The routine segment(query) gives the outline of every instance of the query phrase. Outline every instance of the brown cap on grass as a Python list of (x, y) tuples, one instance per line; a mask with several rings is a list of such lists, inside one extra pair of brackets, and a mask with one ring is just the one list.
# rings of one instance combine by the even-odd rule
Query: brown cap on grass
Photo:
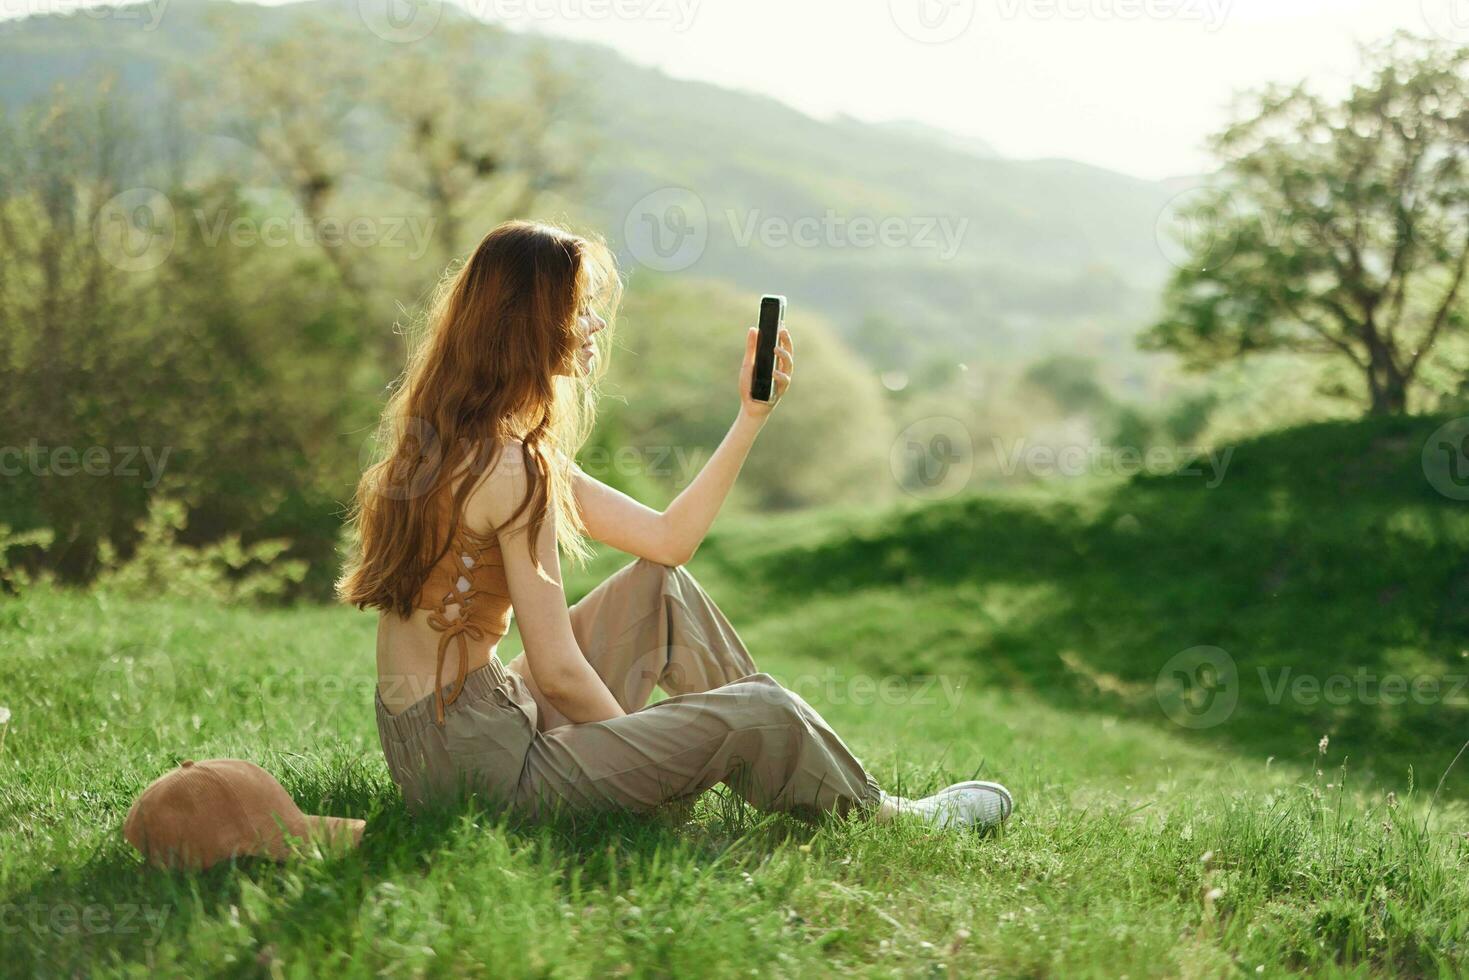
[(123, 834), (150, 862), (161, 867), (199, 870), (238, 856), (255, 856), (283, 860), (291, 851), (290, 837), (342, 847), (359, 844), (365, 825), (364, 820), (304, 815), (276, 779), (259, 766), (242, 760), (220, 759), (200, 761), (187, 760), (149, 785), (133, 805), (124, 823)]

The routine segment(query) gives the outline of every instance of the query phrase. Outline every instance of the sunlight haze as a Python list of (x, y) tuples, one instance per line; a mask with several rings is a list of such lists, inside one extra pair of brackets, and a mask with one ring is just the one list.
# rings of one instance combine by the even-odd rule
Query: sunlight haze
[[(844, 114), (866, 121), (915, 120), (991, 146), (1002, 156), (1022, 159), (1066, 157), (1146, 178), (1194, 175), (1211, 169), (1203, 140), (1225, 122), (1234, 93), (1273, 81), (1310, 80), (1324, 88), (1339, 87), (1350, 75), (1358, 46), (1401, 30), (1460, 41), (1469, 40), (1469, 4), (1462, 0), (878, 0), (790, 2), (786, 0), (356, 0), (368, 17), (412, 18), (452, 1), (487, 22), (609, 46), (632, 60), (679, 77), (766, 94), (822, 119)], [(0, 0), (0, 18), (78, 11), (93, 0)], [(173, 0), (149, 0), (155, 19)]]
[(1067, 157), (1146, 177), (1167, 177), (1209, 169), (1202, 141), (1225, 120), (1234, 90), (1309, 77), (1329, 87), (1351, 76), (1357, 43), (1379, 39), (1397, 29), (1459, 37), (1469, 36), (1469, 6), (1450, 0), (871, 0), (794, 3), (783, 0), (573, 0), (466, 0), (467, 7), (486, 19), (612, 46), (632, 59), (679, 76), (761, 92), (821, 117), (842, 113), (870, 121), (914, 119), (990, 143), (1005, 157)]

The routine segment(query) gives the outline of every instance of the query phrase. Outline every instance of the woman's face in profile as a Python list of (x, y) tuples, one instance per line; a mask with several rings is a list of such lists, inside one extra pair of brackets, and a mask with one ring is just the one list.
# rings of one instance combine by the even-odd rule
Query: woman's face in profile
[(579, 370), (584, 374), (590, 373), (597, 354), (593, 339), (594, 335), (606, 328), (607, 322), (593, 310), (585, 308), (579, 316), (577, 322), (582, 342), (577, 354)]

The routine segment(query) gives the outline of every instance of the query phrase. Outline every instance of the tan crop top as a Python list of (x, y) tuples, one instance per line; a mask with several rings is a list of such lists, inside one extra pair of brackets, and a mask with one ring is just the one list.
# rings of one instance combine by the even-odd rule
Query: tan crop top
[[(440, 635), (437, 652), (435, 678), (435, 713), (437, 722), (442, 725), (446, 707), (454, 702), (461, 692), (468, 673), (469, 642), (506, 635), (510, 627), (512, 608), (501, 548), (493, 534), (483, 542), (461, 522), (448, 550), (430, 572), (419, 592), (416, 607), (432, 612), (427, 621)], [(445, 659), (451, 644), (456, 646), (459, 660), (456, 680), (445, 696), (442, 676)], [(453, 493), (442, 492), (440, 513), (447, 524)]]

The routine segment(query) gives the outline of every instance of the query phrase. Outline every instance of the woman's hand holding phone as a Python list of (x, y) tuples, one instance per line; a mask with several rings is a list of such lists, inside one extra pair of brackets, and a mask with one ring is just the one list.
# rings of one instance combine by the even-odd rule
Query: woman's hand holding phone
[(767, 401), (754, 396), (751, 391), (757, 364), (760, 333), (759, 326), (749, 328), (747, 333), (745, 353), (739, 376), (739, 383), (741, 395), (741, 414), (763, 421), (782, 397), (791, 383), (794, 367), (794, 347), (789, 331), (782, 324), (777, 332), (771, 376), (772, 397)]
[(791, 383), (794, 366), (794, 352), (790, 332), (782, 326), (778, 336), (774, 376), (775, 398), (768, 402), (755, 399), (751, 396), (751, 383), (759, 328), (751, 327), (748, 332), (745, 352), (739, 378), (739, 386), (742, 401), (741, 410), (743, 414), (761, 419), (767, 417), (782, 397)]

